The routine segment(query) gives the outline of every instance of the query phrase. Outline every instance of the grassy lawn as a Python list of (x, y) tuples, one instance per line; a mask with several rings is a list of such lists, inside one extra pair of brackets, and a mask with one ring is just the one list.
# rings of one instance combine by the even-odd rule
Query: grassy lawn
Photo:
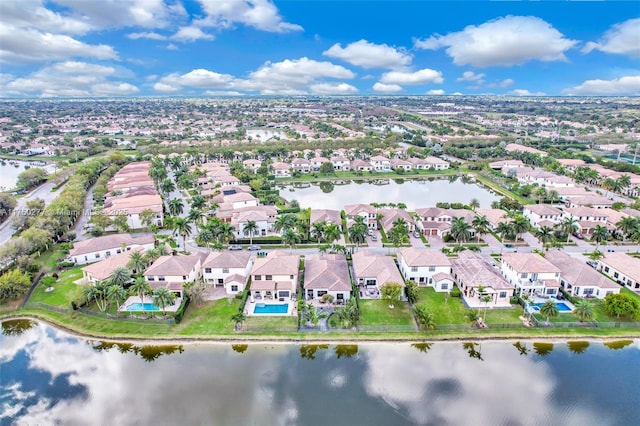
[(54, 290), (50, 292), (45, 292), (46, 286), (40, 282), (30, 297), (29, 302), (39, 302), (49, 305), (60, 306), (66, 308), (70, 308), (70, 302), (82, 295), (83, 290), (83, 286), (73, 283), (82, 277), (82, 272), (80, 267), (76, 267), (62, 272), (57, 283), (53, 284)]
[(255, 332), (263, 334), (285, 332), (297, 332), (297, 327), (298, 316), (291, 317), (277, 316), (265, 316), (263, 317), (249, 316), (243, 325), (248, 333), (253, 333)]
[[(513, 308), (487, 309), (485, 321), (488, 325), (492, 324), (520, 324), (522, 323), (519, 317), (523, 314), (523, 310), (520, 306)], [(482, 309), (482, 315), (484, 315), (484, 309)]]
[(396, 303), (394, 308), (390, 309), (385, 301), (381, 300), (360, 300), (361, 316), (361, 324), (365, 326), (370, 325), (370, 326), (405, 325), (411, 326), (415, 324), (409, 304), (406, 302), (400, 302)]
[(58, 262), (58, 259), (62, 258), (66, 255), (64, 251), (58, 246), (54, 246), (53, 248), (47, 251), (40, 256), (38, 260), (42, 266), (48, 268), (52, 271), (55, 271), (56, 266)]
[(450, 297), (445, 301), (445, 292), (439, 293), (430, 287), (419, 287), (419, 299), (417, 304), (425, 306), (433, 314), (436, 325), (455, 324), (467, 324), (468, 322), (465, 317), (467, 310), (460, 298)]
[(234, 323), (230, 320), (231, 316), (238, 312), (240, 301), (234, 298), (230, 304), (227, 298), (214, 301), (206, 302), (201, 306), (197, 306), (193, 304), (189, 305), (182, 323), (178, 325), (180, 335), (230, 334), (234, 333)]

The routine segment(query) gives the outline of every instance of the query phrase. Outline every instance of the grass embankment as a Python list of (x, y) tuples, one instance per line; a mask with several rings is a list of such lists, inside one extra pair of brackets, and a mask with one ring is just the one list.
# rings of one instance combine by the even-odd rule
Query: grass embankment
[(389, 308), (388, 303), (383, 300), (377, 299), (375, 300), (360, 300), (361, 318), (361, 324), (364, 326), (411, 326), (415, 324), (408, 302), (396, 302), (393, 309)]
[(333, 181), (344, 179), (359, 180), (364, 181), (384, 179), (406, 179), (417, 178), (440, 177), (445, 177), (459, 174), (458, 169), (449, 169), (436, 171), (434, 170), (421, 170), (408, 173), (399, 174), (395, 172), (364, 172), (360, 175), (353, 171), (347, 172), (343, 172), (337, 171), (333, 174), (324, 174), (316, 173), (315, 175), (307, 174), (303, 174), (299, 177), (283, 178), (279, 178), (274, 182), (279, 183), (314, 182)]
[(514, 199), (524, 205), (528, 204), (532, 204), (532, 201), (502, 187), (498, 184), (486, 177), (479, 174), (474, 174), (474, 177), (481, 183), (495, 192), (501, 195), (505, 196), (509, 198)]

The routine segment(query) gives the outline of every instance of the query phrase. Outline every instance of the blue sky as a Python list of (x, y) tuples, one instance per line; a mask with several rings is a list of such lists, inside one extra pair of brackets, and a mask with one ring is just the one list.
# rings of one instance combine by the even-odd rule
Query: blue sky
[(0, 5), (0, 97), (39, 97), (275, 95), (496, 94), (519, 95), (640, 95), (640, 2), (579, 1), (499, 2), (474, 1), (208, 0), (1, 0)]

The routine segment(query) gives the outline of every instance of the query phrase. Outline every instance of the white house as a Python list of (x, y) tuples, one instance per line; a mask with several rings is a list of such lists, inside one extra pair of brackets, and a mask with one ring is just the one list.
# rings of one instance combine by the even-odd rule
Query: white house
[(324, 157), (316, 157), (311, 159), (310, 160), (310, 164), (311, 170), (315, 171), (319, 171), (320, 168), (323, 163), (330, 162), (330, 160)]
[(164, 287), (174, 293), (179, 297), (182, 297), (184, 283), (193, 282), (201, 277), (201, 264), (203, 257), (199, 254), (191, 255), (161, 256), (150, 266), (146, 270), (143, 275), (153, 290)]
[(535, 253), (506, 253), (502, 255), (501, 268), (502, 275), (514, 286), (518, 295), (526, 294), (544, 296), (553, 296), (557, 295), (560, 287), (560, 269), (541, 256)]
[(426, 164), (428, 164), (430, 169), (439, 170), (443, 170), (448, 169), (450, 165), (449, 164), (448, 162), (437, 157), (431, 156), (427, 156), (429, 157), (425, 158)]
[(241, 192), (223, 196), (224, 203), (228, 203), (232, 205), (233, 209), (238, 209), (244, 207), (256, 207), (258, 204), (258, 199), (249, 193)]
[(109, 257), (97, 262), (87, 265), (82, 268), (83, 276), (83, 280), (88, 283), (95, 284), (98, 282), (109, 279), (115, 269), (123, 267), (126, 268), (130, 259), (130, 255), (134, 252), (144, 252), (145, 249), (141, 246), (138, 246), (131, 249)]
[(377, 213), (376, 209), (372, 206), (367, 204), (355, 204), (345, 206), (344, 210), (346, 215), (349, 220), (353, 220), (356, 216), (360, 216), (364, 218), (368, 228), (373, 230), (377, 229)]
[(276, 179), (277, 178), (286, 178), (291, 177), (291, 167), (289, 164), (282, 162), (277, 162), (272, 165)]
[(216, 287), (224, 287), (227, 294), (235, 294), (244, 291), (252, 266), (252, 256), (250, 252), (236, 251), (211, 252), (202, 264), (202, 275), (204, 282), (211, 284)]
[(608, 220), (608, 216), (600, 211), (603, 210), (590, 207), (574, 207), (565, 209), (565, 217), (571, 217), (576, 220), (580, 228), (580, 232), (583, 234), (590, 234), (597, 225), (606, 226)]
[(560, 277), (560, 283), (563, 289), (571, 295), (576, 297), (604, 299), (607, 294), (620, 292), (621, 286), (615, 283), (598, 272), (583, 261), (568, 255), (562, 251), (557, 249), (552, 249), (547, 252), (545, 258), (561, 270)]
[(253, 237), (260, 236), (265, 236), (272, 233), (275, 220), (277, 216), (277, 209), (273, 206), (269, 206), (259, 205), (261, 206), (239, 208), (230, 212), (230, 222), (233, 227), (236, 238), (248, 238), (250, 235), (244, 233), (244, 228), (247, 222), (251, 221), (255, 222), (257, 229), (254, 233)]
[(451, 262), (448, 257), (440, 251), (432, 250), (421, 250), (414, 248), (404, 248), (398, 252), (397, 258), (400, 271), (405, 280), (413, 281), (422, 286), (430, 286), (439, 292), (446, 292), (452, 289), (453, 280), (451, 266)]
[(341, 171), (347, 171), (351, 170), (350, 164), (350, 160), (343, 156), (333, 156), (330, 160), (334, 168), (334, 170)]
[(342, 303), (350, 298), (352, 289), (347, 262), (345, 256), (340, 254), (329, 254), (325, 255), (314, 255), (305, 257), (304, 286), (304, 294), (306, 300), (319, 299), (325, 294), (331, 294), (334, 298), (334, 302), (339, 304)]
[(369, 163), (370, 163), (375, 171), (384, 172), (388, 172), (392, 171), (391, 166), (391, 161), (387, 158), (383, 156), (374, 156), (369, 159)]
[(292, 299), (297, 292), (299, 256), (278, 251), (272, 251), (265, 257), (259, 257), (254, 261), (251, 272), (251, 295), (254, 300), (275, 300), (284, 301)]
[(640, 293), (640, 259), (628, 255), (620, 252), (608, 252), (603, 258), (599, 260), (599, 264), (598, 269), (612, 278), (622, 285), (637, 293)]
[(69, 255), (74, 263), (78, 265), (82, 265), (99, 261), (137, 247), (142, 247), (145, 251), (153, 249), (155, 245), (155, 237), (151, 235), (134, 238), (128, 234), (113, 234), (89, 239), (73, 243), (75, 247), (70, 250)]
[(354, 279), (360, 288), (361, 297), (380, 297), (380, 288), (388, 283), (397, 283), (404, 287), (404, 281), (401, 276), (395, 263), (391, 257), (377, 255), (365, 250), (361, 250), (352, 255), (352, 259)]
[(564, 218), (564, 212), (547, 204), (533, 204), (531, 205), (525, 205), (523, 209), (523, 216), (527, 218), (533, 226), (537, 227), (548, 226), (552, 226), (561, 222)]
[(291, 162), (291, 166), (294, 171), (297, 171), (303, 173), (309, 173), (311, 169), (311, 162), (308, 160), (304, 158), (296, 158)]

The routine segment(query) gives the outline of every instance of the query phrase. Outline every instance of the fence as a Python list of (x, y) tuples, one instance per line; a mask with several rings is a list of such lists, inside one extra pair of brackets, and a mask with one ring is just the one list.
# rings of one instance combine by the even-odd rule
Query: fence
[(30, 302), (24, 307), (28, 308), (35, 307), (57, 312), (67, 314), (72, 314), (78, 312), (87, 315), (95, 317), (113, 320), (118, 320), (161, 324), (165, 323), (169, 320), (173, 321), (173, 318), (166, 318), (162, 319), (158, 318), (142, 318), (129, 315), (131, 314), (116, 315), (93, 311), (82, 307), (79, 307), (76, 311), (58, 306), (49, 305), (39, 302)]

